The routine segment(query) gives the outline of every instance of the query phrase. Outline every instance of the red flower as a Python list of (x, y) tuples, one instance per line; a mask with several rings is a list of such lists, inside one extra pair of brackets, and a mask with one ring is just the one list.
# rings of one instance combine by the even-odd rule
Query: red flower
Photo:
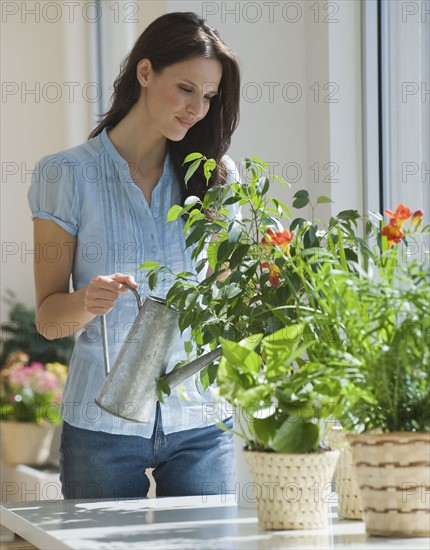
[(269, 228), (266, 233), (262, 240), (262, 244), (266, 246), (275, 245), (281, 247), (284, 252), (289, 253), (290, 244), (295, 234), (286, 229), (282, 231), (276, 232)]
[(261, 268), (264, 269), (268, 269), (269, 271), (269, 283), (273, 286), (277, 286), (280, 284), (280, 280), (279, 275), (281, 271), (280, 271), (279, 267), (275, 264), (267, 262), (263, 262), (265, 263), (261, 263)]

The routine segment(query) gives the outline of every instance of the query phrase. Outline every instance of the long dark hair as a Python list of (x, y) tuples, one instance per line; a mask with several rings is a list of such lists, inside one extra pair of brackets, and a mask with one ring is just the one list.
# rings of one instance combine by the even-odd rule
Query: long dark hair
[(191, 128), (181, 141), (168, 141), (168, 148), (176, 175), (182, 188), (182, 201), (189, 195), (203, 196), (207, 188), (205, 179), (201, 171), (197, 171), (185, 188), (184, 177), (187, 167), (182, 165), (185, 158), (191, 152), (199, 152), (217, 161), (217, 168), (212, 174), (210, 185), (221, 184), (226, 175), (221, 159), (230, 146), (231, 137), (238, 124), (239, 118), (240, 84), (240, 71), (236, 57), (220, 38), (218, 32), (195, 14), (191, 12), (174, 12), (162, 16), (153, 21), (141, 35), (122, 65), (120, 73), (115, 81), (111, 107), (96, 128), (90, 133), (90, 138), (97, 136), (107, 127), (113, 127), (125, 117), (139, 98), (140, 88), (136, 73), (138, 63), (145, 58), (149, 59), (155, 72), (160, 72), (165, 68), (178, 62), (197, 57), (218, 60), (222, 66), (222, 75), (217, 96), (211, 99), (210, 109), (205, 117)]

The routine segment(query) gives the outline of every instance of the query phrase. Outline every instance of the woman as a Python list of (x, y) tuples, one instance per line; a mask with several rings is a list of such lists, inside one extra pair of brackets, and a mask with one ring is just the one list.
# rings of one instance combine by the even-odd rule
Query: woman
[[(195, 388), (194, 380), (187, 381), (180, 391), (173, 391), (163, 405), (155, 407), (150, 423), (146, 425), (128, 421), (101, 410), (94, 402), (105, 379), (99, 316), (106, 315), (110, 357), (112, 362), (137, 313), (136, 300), (125, 284), (137, 289), (142, 298), (150, 291), (139, 266), (143, 261), (155, 260), (178, 272), (192, 269), (190, 251), (186, 250), (183, 235), (184, 220), (166, 224), (167, 210), (190, 195), (203, 196), (206, 186), (204, 175), (197, 173), (185, 187), (183, 161), (187, 154), (197, 151), (217, 161), (218, 167), (210, 180), (216, 185), (236, 176), (231, 162), (225, 155), (238, 122), (239, 98), (239, 69), (235, 56), (220, 39), (216, 31), (192, 13), (171, 13), (156, 19), (140, 36), (115, 82), (112, 106), (85, 144), (41, 159), (35, 171), (29, 193), (29, 201), (33, 216), (35, 245), (42, 252), (35, 266), (37, 328), (48, 339), (80, 332), (72, 357), (62, 405), (63, 429), (61, 448), (61, 478), (64, 497), (69, 499), (144, 497), (150, 485), (144, 469), (152, 467), (159, 497), (234, 491), (231, 433), (219, 430), (210, 391), (202, 395)], [(183, 342), (179, 338), (168, 369), (185, 356)], [(155, 292), (159, 295), (166, 293), (172, 281), (162, 281)], [(55, 260), (48, 250), (56, 251)]]

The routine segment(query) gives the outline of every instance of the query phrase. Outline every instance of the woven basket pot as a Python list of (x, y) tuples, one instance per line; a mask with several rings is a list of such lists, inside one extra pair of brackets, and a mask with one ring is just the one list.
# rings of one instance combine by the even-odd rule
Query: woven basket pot
[(259, 524), (262, 528), (270, 530), (307, 529), (325, 528), (328, 524), (329, 506), (333, 478), (339, 451), (330, 451), (318, 453), (298, 454), (285, 454), (266, 452), (244, 451), (244, 458), (249, 467), (257, 503), (257, 511)]
[(23, 464), (38, 466), (44, 465), (48, 462), (50, 454), (51, 446), (55, 432), (55, 426), (50, 424), (48, 425), (39, 425), (32, 423), (9, 421), (0, 422), (1, 450), (2, 458), (4, 462), (12, 465)]
[(348, 446), (340, 450), (340, 454), (335, 473), (335, 480), (338, 497), (338, 516), (342, 519), (346, 519), (363, 520), (363, 510), (355, 468), (353, 463), (352, 452)]
[(400, 537), (413, 537), (430, 536), (430, 433), (387, 433), (383, 434), (374, 434), (346, 435), (350, 444), (364, 510), (364, 517), (367, 534), (374, 535)]
[(338, 500), (338, 514), (339, 518), (344, 519), (363, 520), (363, 512), (355, 468), (353, 464), (352, 454), (346, 436), (347, 432), (339, 426), (334, 426), (328, 435), (327, 440), (331, 448), (340, 450), (340, 455), (337, 464), (335, 474), (335, 483)]

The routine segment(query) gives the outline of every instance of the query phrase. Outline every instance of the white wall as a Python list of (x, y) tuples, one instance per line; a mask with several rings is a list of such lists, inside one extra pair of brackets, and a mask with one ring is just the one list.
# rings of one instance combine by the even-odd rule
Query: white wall
[[(102, 107), (104, 113), (107, 109), (113, 89), (113, 83), (119, 73), (122, 62), (133, 46), (137, 38), (151, 21), (166, 12), (166, 2), (162, 0), (139, 0), (118, 2), (118, 0), (102, 0), (103, 9), (101, 13), (101, 43), (103, 55), (101, 77), (101, 85), (107, 100)], [(99, 67), (92, 66), (92, 77), (96, 78)]]
[[(1, 2), (2, 15), (1, 32), (2, 39), (1, 58), (2, 95), (1, 156), (2, 180), (1, 185), (1, 235), (2, 245), (1, 278), (1, 299), (6, 289), (12, 289), (23, 303), (34, 304), (33, 278), (32, 271), (34, 255), (32, 251), (32, 224), (26, 196), (35, 162), (42, 156), (69, 146), (71, 142), (70, 135), (75, 139), (83, 139), (88, 131), (86, 124), (88, 105), (84, 97), (88, 80), (86, 73), (86, 63), (74, 63), (79, 57), (85, 61), (88, 47), (82, 18), (75, 16), (74, 21), (69, 23), (64, 13), (57, 22), (51, 22), (61, 14), (53, 10), (42, 13), (40, 2), (34, 13), (27, 12), (35, 3)], [(1, 300), (1, 318), (5, 319), (7, 311)]]
[[(241, 123), (233, 139), (230, 155), (237, 161), (244, 156), (256, 155), (273, 164), (275, 171), (293, 183), (288, 195), (278, 193), (286, 201), (297, 189), (308, 188), (312, 196), (328, 194), (336, 201), (333, 212), (343, 208), (362, 208), (361, 141), (360, 2), (290, 1), (270, 1), (258, 2), (175, 0), (140, 0), (115, 2), (105, 0), (99, 5), (109, 40), (105, 43), (106, 57), (110, 62), (104, 72), (105, 87), (111, 84), (132, 41), (154, 18), (166, 11), (196, 11), (217, 28), (225, 42), (238, 53), (242, 69)], [(90, 54), (90, 44), (94, 37), (94, 21), (100, 16), (92, 7), (95, 2), (83, 2), (66, 10), (59, 1), (49, 2), (1, 2), (2, 129), (1, 150), (2, 175), (1, 196), (1, 229), (2, 251), (0, 295), (11, 288), (25, 304), (34, 305), (32, 238), (32, 227), (26, 196), (34, 163), (44, 155), (77, 144), (86, 139), (92, 126), (94, 105), (98, 90), (94, 84), (96, 68)], [(7, 319), (7, 309), (1, 301), (1, 322)], [(329, 208), (320, 214), (329, 215)]]
[(95, 119), (93, 112), (101, 89), (95, 84), (96, 74), (90, 44), (94, 37), (95, 22), (102, 17), (111, 38), (106, 47), (106, 56), (111, 59), (111, 74), (117, 73), (121, 59), (127, 52), (130, 43), (129, 36), (137, 36), (149, 22), (165, 11), (165, 3), (161, 1), (136, 0), (132, 2), (115, 2), (103, 0), (98, 12), (94, 7), (95, 2), (50, 2), (1, 2), (1, 64), (2, 92), (1, 113), (1, 162), (2, 178), (0, 192), (1, 203), (0, 230), (2, 245), (0, 272), (0, 322), (7, 321), (8, 308), (3, 299), (6, 289), (12, 289), (21, 301), (30, 306), (34, 305), (32, 225), (27, 200), (27, 193), (35, 163), (43, 156), (75, 145), (86, 140)]

